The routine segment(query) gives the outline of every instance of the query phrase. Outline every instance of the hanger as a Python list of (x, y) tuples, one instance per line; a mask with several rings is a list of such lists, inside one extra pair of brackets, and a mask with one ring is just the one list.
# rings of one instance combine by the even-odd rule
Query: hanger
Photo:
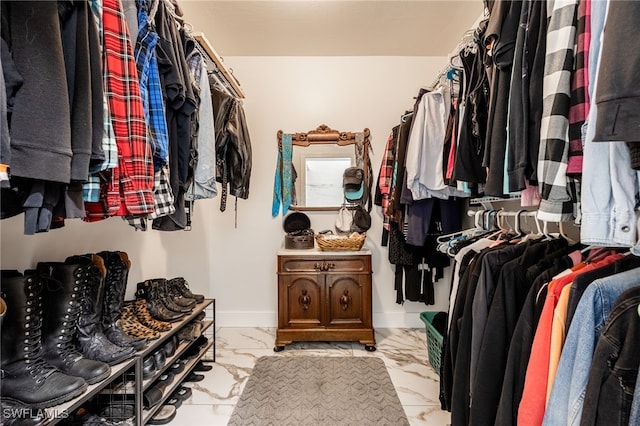
[(407, 119), (413, 115), (413, 111), (411, 111), (404, 114), (400, 117), (401, 122), (405, 123)]
[(515, 231), (517, 235), (518, 236), (522, 236), (524, 233), (521, 227), (520, 218), (521, 214), (525, 212), (527, 210), (522, 209), (518, 211), (517, 210), (515, 217)]
[(484, 211), (485, 210), (479, 210), (475, 212), (475, 214), (474, 223), (476, 228), (483, 229), (479, 219), (483, 215)]

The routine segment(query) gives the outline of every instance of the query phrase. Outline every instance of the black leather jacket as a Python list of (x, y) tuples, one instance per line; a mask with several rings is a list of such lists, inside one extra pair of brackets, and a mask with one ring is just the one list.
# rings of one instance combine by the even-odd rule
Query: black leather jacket
[(227, 190), (231, 195), (247, 200), (249, 193), (249, 186), (252, 164), (252, 154), (250, 137), (243, 108), (240, 101), (215, 87), (214, 82), (210, 80), (214, 116), (216, 157), (216, 180), (222, 183), (221, 211), (225, 211)]

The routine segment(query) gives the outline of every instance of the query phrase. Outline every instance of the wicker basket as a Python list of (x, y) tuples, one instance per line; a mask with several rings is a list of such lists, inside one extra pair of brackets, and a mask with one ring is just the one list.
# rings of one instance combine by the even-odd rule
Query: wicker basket
[(325, 251), (359, 251), (365, 243), (366, 233), (353, 233), (347, 237), (343, 236), (330, 235), (318, 234), (314, 236), (320, 250)]

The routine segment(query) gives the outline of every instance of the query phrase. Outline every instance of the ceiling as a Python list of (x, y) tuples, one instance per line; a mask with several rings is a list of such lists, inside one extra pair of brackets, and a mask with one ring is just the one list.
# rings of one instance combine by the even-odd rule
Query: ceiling
[(185, 19), (193, 28), (193, 32), (202, 32), (221, 56), (445, 56), (451, 52), (460, 40), (464, 32), (472, 27), (483, 11), (483, 0), (420, 0), (406, 1), (398, 0), (376, 1), (357, 0), (339, 1), (326, 0), (304, 1), (299, 0), (277, 1), (260, 0), (256, 1), (178, 0)]

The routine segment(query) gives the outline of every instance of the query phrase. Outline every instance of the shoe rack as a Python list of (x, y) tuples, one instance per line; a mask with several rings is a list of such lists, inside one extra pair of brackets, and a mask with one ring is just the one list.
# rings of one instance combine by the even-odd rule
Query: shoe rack
[[(67, 418), (85, 403), (98, 396), (102, 395), (117, 396), (123, 399), (133, 396), (135, 411), (134, 425), (139, 426), (147, 424), (168, 398), (182, 383), (184, 378), (190, 374), (198, 362), (210, 354), (206, 360), (215, 362), (215, 299), (206, 299), (201, 303), (195, 306), (190, 314), (173, 323), (170, 331), (162, 332), (158, 339), (149, 342), (146, 347), (135, 353), (133, 357), (121, 363), (111, 367), (111, 373), (109, 377), (98, 383), (89, 386), (85, 392), (77, 398), (59, 405), (42, 410), (48, 414), (48, 418), (44, 421), (44, 425), (64, 424)], [(197, 353), (184, 364), (184, 369), (178, 374), (164, 391), (161, 400), (151, 408), (147, 409), (143, 406), (143, 393), (152, 387), (155, 381), (193, 345), (194, 341), (180, 341), (172, 357), (167, 357), (163, 366), (159, 368), (148, 379), (143, 379), (143, 360), (162, 348), (165, 344), (185, 326), (204, 311), (205, 313), (201, 335), (208, 337), (208, 341)], [(133, 379), (133, 388), (125, 384)]]
[[(87, 390), (83, 394), (76, 398), (59, 405), (39, 410), (30, 410), (31, 412), (46, 415), (43, 425), (53, 425), (63, 422), (85, 403), (98, 395), (111, 385), (120, 379), (121, 381), (128, 375), (138, 371), (142, 372), (142, 359), (135, 355), (129, 359), (111, 367), (111, 373), (109, 377), (97, 383), (88, 386)], [(142, 404), (141, 386), (135, 388), (135, 405)]]
[[(147, 424), (152, 417), (169, 397), (181, 384), (184, 378), (188, 376), (195, 366), (207, 353), (211, 349), (213, 353), (213, 359), (215, 363), (215, 299), (206, 299), (201, 303), (195, 306), (191, 314), (187, 315), (178, 322), (174, 323), (171, 330), (161, 333), (161, 337), (137, 353), (140, 359), (137, 377), (142, 379), (142, 360), (149, 356), (153, 356), (154, 352), (158, 350), (175, 334), (207, 308), (211, 306), (211, 317), (205, 316), (202, 329), (202, 336), (211, 327), (213, 337), (201, 348), (197, 354), (185, 363), (183, 371), (175, 376), (173, 380), (163, 393), (163, 396), (159, 403), (148, 409), (144, 408), (142, 398), (136, 398), (136, 419), (140, 419), (140, 425)], [(192, 346), (193, 341), (181, 341), (177, 347), (173, 356), (167, 357), (163, 367), (158, 368), (149, 379), (136, 380), (136, 385), (140, 382), (142, 390), (140, 396), (153, 385), (158, 378)]]

